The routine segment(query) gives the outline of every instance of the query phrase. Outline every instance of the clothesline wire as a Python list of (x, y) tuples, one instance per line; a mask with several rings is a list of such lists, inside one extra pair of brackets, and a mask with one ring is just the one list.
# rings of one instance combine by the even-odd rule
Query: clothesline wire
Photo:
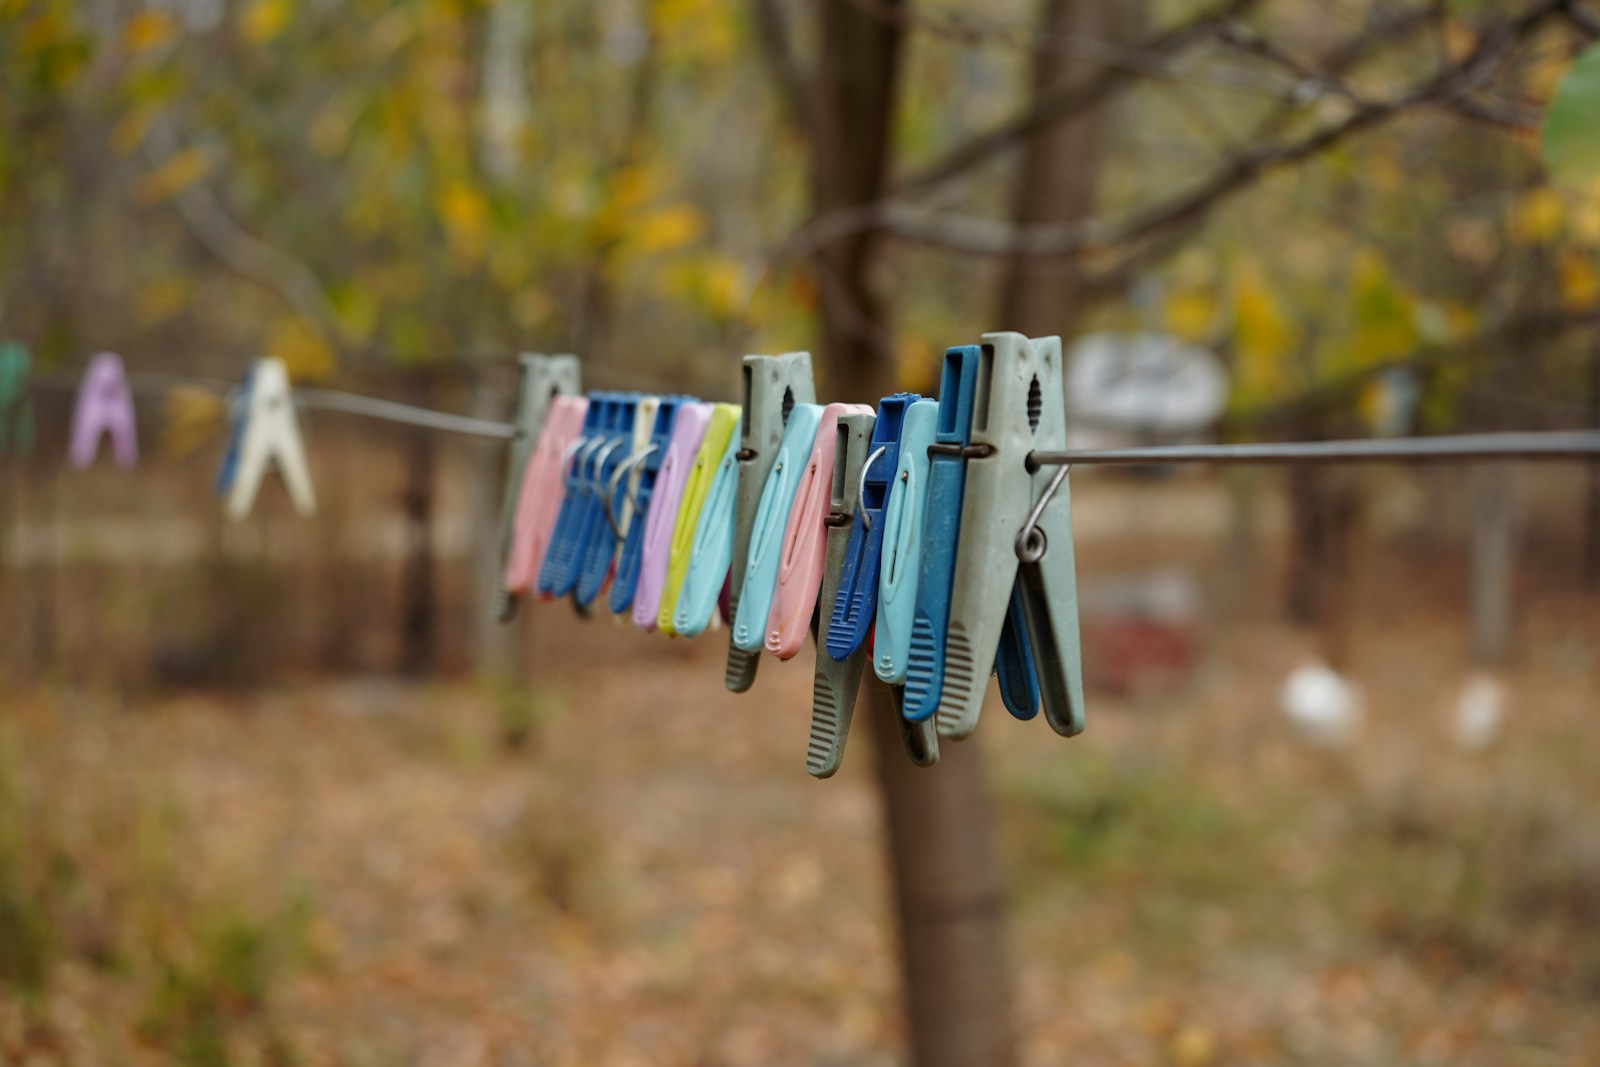
[[(1359, 462), (1408, 463), (1495, 460), (1549, 460), (1600, 457), (1600, 430), (1588, 431), (1539, 431), (1331, 441), (1143, 446), (1120, 449), (1087, 449), (1033, 452), (1028, 463), (1034, 468), (1062, 465), (1116, 465), (1239, 464), (1304, 465)], [(293, 391), (297, 403), (306, 408), (333, 411), (439, 431), (502, 440), (515, 439), (520, 433), (515, 424), (434, 410), (344, 391), (307, 387)], [(226, 395), (238, 389), (233, 383), (179, 374), (140, 371), (127, 374), (130, 387), (140, 391), (162, 391), (180, 387), (198, 388)], [(78, 381), (65, 370), (34, 376), (33, 382), (54, 387), (76, 387)]]

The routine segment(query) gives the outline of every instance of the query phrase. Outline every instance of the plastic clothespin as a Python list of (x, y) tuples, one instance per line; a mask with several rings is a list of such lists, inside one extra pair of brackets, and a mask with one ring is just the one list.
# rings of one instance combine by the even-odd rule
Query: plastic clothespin
[(842, 598), (841, 584), (846, 575), (849, 555), (862, 523), (859, 492), (861, 475), (876, 436), (873, 414), (844, 414), (837, 418), (836, 441), (825, 537), (826, 546), (820, 593), (823, 609), (819, 615), (811, 724), (806, 763), (807, 772), (820, 779), (832, 776), (840, 766), (866, 662), (867, 650), (861, 646), (838, 660), (828, 653), (833, 626), (839, 619), (838, 613), (829, 611), (827, 606)]
[[(768, 602), (753, 628), (754, 642), (743, 648), (734, 638), (732, 628), (743, 593), (758, 511), (790, 418), (797, 405), (816, 405), (811, 356), (803, 351), (774, 356), (746, 355), (743, 361), (743, 409), (741, 421), (738, 480), (726, 615), (731, 625), (725, 680), (726, 688), (737, 693), (749, 690), (756, 676)], [(769, 593), (777, 570), (768, 582)]]
[(625, 522), (626, 532), (608, 602), (612, 611), (617, 614), (629, 611), (633, 604), (640, 574), (648, 514), (680, 407), (697, 402), (688, 397), (668, 396), (657, 399), (649, 426), (643, 426), (647, 405), (642, 401), (636, 421), (635, 451), (628, 461), (635, 465), (630, 469), (639, 479), (630, 493), (631, 518)]
[[(709, 625), (730, 575), (735, 501), (740, 473), (738, 465), (741, 413), (740, 405), (719, 405), (698, 455), (707, 455), (721, 433), (717, 418), (730, 408), (732, 426), (710, 471), (708, 487), (696, 521), (671, 623), (674, 632), (685, 637), (698, 636)], [(680, 509), (679, 522), (684, 516)]]
[[(922, 397), (914, 393), (899, 393), (880, 400), (865, 462), (857, 472), (860, 484), (851, 494), (858, 498), (856, 509), (857, 519), (850, 528), (850, 541), (842, 559), (842, 572), (837, 582), (837, 599), (824, 595), (821, 600), (823, 612), (831, 616), (827, 631), (826, 654), (836, 660), (846, 660), (864, 645), (874, 626), (877, 608), (881, 558), (885, 532), (884, 518), (887, 500), (898, 467), (901, 437), (907, 409)], [(840, 499), (840, 486), (834, 485), (834, 500)]]
[[(1083, 701), (1069, 499), (1063, 470), (1029, 471), (1032, 451), (1064, 449), (1066, 422), (1060, 338), (1030, 339), (1013, 332), (984, 334), (978, 369), (978, 404), (974, 416), (947, 637), (946, 673), (938, 710), (939, 730), (944, 736), (965, 737), (975, 728), (982, 706), (983, 686), (969, 664), (989, 661), (1010, 616), (1021, 615), (1027, 633), (1046, 718), (1057, 732), (1070, 736), (1083, 729)], [(1021, 590), (1020, 608), (1012, 608), (1013, 586)], [(1042, 509), (1030, 536), (1027, 526), (1034, 511)], [(1019, 556), (1033, 555), (1026, 567), (1019, 570)]]
[(619, 542), (619, 549), (625, 542), (634, 516), (634, 503), (641, 485), (641, 463), (651, 443), (658, 415), (664, 398), (647, 394), (639, 396), (635, 409), (630, 448), (626, 457), (622, 459), (607, 486), (608, 497), (612, 498), (612, 516), (615, 520), (614, 530)]
[[(506, 573), (510, 562), (518, 513), (522, 506), (521, 494), (527, 481), (526, 473), (540, 438), (554, 397), (581, 393), (579, 364), (575, 356), (524, 353), (518, 359), (518, 381), (514, 419), (516, 435), (512, 442), (500, 517), (500, 557), (502, 574)], [(501, 621), (509, 621), (515, 614), (517, 598), (502, 581), (493, 613)]]
[[(953, 612), (951, 598), (959, 539), (964, 535), (963, 514), (966, 474), (966, 451), (971, 438), (980, 359), (979, 346), (959, 346), (946, 351), (933, 445), (929, 450), (928, 486), (923, 506), (922, 545), (905, 671), (904, 716), (914, 722), (926, 722), (938, 709), (947, 670), (953, 666), (947, 658), (946, 639)], [(1023, 631), (1006, 626), (994, 656), (988, 662), (996, 665), (1006, 706), (1021, 718), (1031, 717), (1038, 703), (1031, 662)], [(989, 671), (979, 677), (980, 695)]]
[[(833, 620), (827, 613), (819, 613), (818, 652), (815, 668), (812, 723), (808, 747), (807, 771), (822, 779), (835, 773), (842, 759), (869, 652), (865, 642), (843, 661), (824, 654)], [(842, 597), (840, 585), (861, 518), (861, 475), (874, 449), (874, 416), (852, 414), (840, 417), (830, 512), (826, 531), (827, 555), (821, 590), (822, 603)], [(892, 686), (893, 712), (907, 755), (917, 766), (930, 766), (939, 760), (938, 737), (932, 721), (910, 722), (901, 714), (903, 686)]]
[(586, 528), (580, 531), (581, 545), (580, 570), (573, 591), (577, 604), (585, 609), (593, 602), (611, 575), (620, 539), (611, 519), (623, 487), (613, 484), (613, 475), (631, 453), (640, 396), (634, 392), (615, 396), (606, 443), (598, 448), (591, 465), (591, 476), (588, 487), (591, 498), (588, 508)]
[[(584, 428), (570, 471), (564, 480), (565, 494), (550, 545), (539, 573), (537, 586), (540, 597), (551, 598), (573, 594), (579, 608), (587, 607), (605, 580), (615, 548), (615, 536), (602, 510), (610, 504), (606, 484), (609, 475), (624, 457), (621, 453), (631, 441), (636, 394), (601, 392), (592, 393)], [(577, 591), (586, 574), (590, 575), (585, 596)]]
[(739, 601), (733, 612), (730, 640), (733, 651), (756, 657), (763, 647), (778, 577), (789, 516), (811, 452), (816, 441), (824, 410), (821, 404), (801, 402), (793, 406), (780, 441), (772, 456), (772, 465), (751, 521), (746, 561), (741, 573)]
[(84, 373), (75, 404), (69, 451), (70, 463), (80, 470), (93, 464), (102, 437), (110, 435), (115, 462), (125, 469), (136, 465), (138, 453), (136, 423), (132, 395), (121, 358), (115, 354), (107, 352), (95, 356)]
[(818, 599), (825, 558), (825, 522), (830, 510), (836, 454), (838, 418), (850, 414), (873, 414), (868, 405), (835, 403), (825, 407), (790, 510), (782, 544), (775, 594), (768, 618), (764, 647), (783, 661), (794, 657), (802, 646)]
[(703, 439), (715, 404), (703, 402), (692, 402), (680, 405), (660, 467), (646, 519), (640, 551), (639, 573), (632, 608), (632, 618), (636, 626), (648, 631), (656, 628), (666, 580), (672, 540), (680, 504), (691, 465)]
[(589, 399), (581, 395), (558, 395), (550, 400), (544, 424), (524, 471), (518, 496), (511, 547), (505, 570), (504, 585), (509, 597), (525, 593), (534, 585), (546, 555), (562, 502), (562, 485), (568, 449), (577, 438), (586, 419)]
[[(741, 406), (729, 403), (716, 403), (695, 454), (680, 501), (669, 552), (667, 575), (658, 609), (657, 630), (669, 636), (677, 636), (676, 614), (697, 543), (702, 516), (723, 471), (736, 478), (735, 459)], [(714, 525), (706, 531), (709, 555), (702, 565), (703, 584), (716, 583), (703, 598), (705, 609), (702, 619), (699, 602), (692, 606), (691, 620), (700, 619), (697, 635), (709, 622), (709, 614), (727, 572), (727, 559), (731, 554), (731, 505), (736, 482), (724, 480), (716, 504), (726, 518), (725, 531)], [(722, 570), (711, 573), (720, 559)]]
[(936, 400), (924, 399), (911, 404), (904, 413), (898, 459), (883, 516), (883, 534), (877, 611), (873, 643), (874, 671), (881, 680), (895, 686), (904, 686), (923, 543), (923, 525), (927, 502), (930, 459), (927, 447), (933, 444), (939, 406)]
[(0, 455), (9, 449), (21, 454), (31, 453), (35, 439), (35, 428), (29, 387), (32, 359), (30, 350), (18, 342), (8, 342), (0, 346)]
[(228, 494), (227, 515), (238, 521), (248, 516), (268, 465), (275, 461), (296, 510), (305, 517), (316, 513), (316, 503), (285, 365), (279, 360), (271, 357), (256, 360), (240, 399), (242, 424), (236, 426), (236, 447), (230, 444), (230, 461), (225, 461)]

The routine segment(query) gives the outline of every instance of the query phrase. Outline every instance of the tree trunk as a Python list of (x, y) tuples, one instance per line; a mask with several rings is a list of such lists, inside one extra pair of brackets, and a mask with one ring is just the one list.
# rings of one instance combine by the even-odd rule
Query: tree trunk
[[(994, 824), (976, 740), (942, 746), (940, 765), (928, 771), (913, 767), (903, 753), (888, 689), (871, 683), (862, 718), (873, 724), (895, 903), (899, 915), (905, 1001), (913, 1061), (919, 1067), (1004, 1067), (1015, 1062), (1006, 956), (1002, 880), (993, 850)], [(876, 17), (849, 0), (824, 0), (821, 10), (821, 43), (813, 106), (813, 192), (817, 214), (876, 201), (885, 190), (903, 32), (892, 18)], [(872, 288), (877, 238), (863, 233), (826, 246), (814, 260), (821, 297), (822, 368), (828, 393), (862, 401), (894, 389), (888, 305)]]
[[(1027, 140), (1014, 189), (1012, 219), (1018, 227), (1071, 224), (1092, 214), (1103, 139), (1105, 109), (1097, 106), (1042, 130)], [(1042, 0), (1032, 81), (1033, 100), (1048, 99), (1080, 83), (1094, 71), (1071, 58), (1071, 44), (1076, 39), (1114, 40), (1127, 37), (1138, 23), (1142, 2), (1098, 3), (1089, 0)], [(1069, 257), (1018, 256), (1008, 262), (999, 302), (999, 327), (1032, 336), (1069, 335), (1074, 330), (1081, 276), (1076, 260)]]
[[(433, 529), (436, 454), (436, 436), (429, 432), (411, 431), (405, 437), (405, 485), (401, 496), (406, 535), (406, 551), (402, 577), (402, 600), (399, 667), (405, 673), (420, 676), (432, 671), (435, 661), (438, 606), (435, 585), (435, 563)], [(429, 389), (425, 383), (418, 385), (414, 399), (420, 406), (428, 406)]]

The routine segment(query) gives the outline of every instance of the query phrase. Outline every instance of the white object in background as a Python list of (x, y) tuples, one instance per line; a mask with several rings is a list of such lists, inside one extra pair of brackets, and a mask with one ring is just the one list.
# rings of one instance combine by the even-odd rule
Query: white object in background
[(1497, 678), (1487, 674), (1478, 674), (1468, 680), (1458, 700), (1452, 724), (1452, 736), (1457, 746), (1470, 751), (1481, 751), (1493, 745), (1502, 735), (1504, 719), (1505, 687)]
[(1089, 333), (1076, 339), (1067, 351), (1066, 384), (1069, 424), (1073, 417), (1106, 427), (1115, 427), (1167, 435), (1190, 435), (1209, 428), (1224, 411), (1230, 387), (1228, 372), (1216, 356), (1207, 350), (1164, 332), (1146, 331)]
[(275, 461), (296, 510), (303, 516), (315, 514), (316, 503), (285, 365), (277, 358), (262, 358), (255, 363), (250, 380), (243, 432), (227, 503), (227, 514), (233, 520), (243, 519), (249, 514), (261, 481), (270, 462)]
[(1357, 737), (1364, 717), (1363, 701), (1358, 688), (1326, 664), (1317, 659), (1308, 659), (1291, 671), (1281, 691), (1282, 710), (1301, 739), (1316, 747), (1331, 749), (1349, 747)]

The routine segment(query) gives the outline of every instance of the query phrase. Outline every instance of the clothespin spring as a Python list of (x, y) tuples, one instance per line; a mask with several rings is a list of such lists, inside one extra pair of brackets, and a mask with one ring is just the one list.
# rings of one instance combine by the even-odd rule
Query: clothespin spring
[(1038, 527), (1038, 523), (1047, 507), (1067, 477), (1071, 464), (1062, 464), (1038, 499), (1018, 534), (1015, 543), (1015, 550), (1020, 562), (1032, 564), (1042, 560), (1048, 549), (1047, 539)]
[[(626, 536), (615, 513), (614, 506), (621, 480), (633, 469), (658, 450), (657, 444), (651, 444), (642, 450), (631, 455), (618, 464), (609, 482), (604, 500), (606, 518), (614, 534), (620, 539)], [(643, 516), (644, 510), (635, 495), (630, 497), (629, 501), (633, 506), (636, 516)]]

